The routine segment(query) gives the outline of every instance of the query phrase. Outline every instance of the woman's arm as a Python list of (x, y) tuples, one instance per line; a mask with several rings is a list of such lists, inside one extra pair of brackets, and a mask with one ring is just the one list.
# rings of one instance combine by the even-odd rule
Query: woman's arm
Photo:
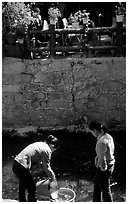
[(41, 164), (44, 171), (50, 179), (52, 182), (55, 178), (55, 175), (52, 169), (51, 168), (50, 164), (51, 156), (52, 155), (49, 155), (45, 154), (45, 157), (42, 158), (42, 160)]

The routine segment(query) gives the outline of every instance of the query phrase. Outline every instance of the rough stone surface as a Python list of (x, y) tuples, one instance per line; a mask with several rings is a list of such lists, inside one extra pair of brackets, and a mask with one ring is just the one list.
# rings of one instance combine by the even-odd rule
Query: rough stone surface
[(125, 125), (126, 119), (126, 65), (126, 58), (82, 58), (35, 60), (24, 60), (12, 58), (4, 58), (2, 63), (3, 73), (3, 90), (3, 127), (34, 126), (49, 127), (66, 126), (64, 127), (78, 123), (81, 117), (86, 116), (89, 121), (95, 119), (97, 119), (105, 123), (110, 123), (111, 120), (116, 120)]

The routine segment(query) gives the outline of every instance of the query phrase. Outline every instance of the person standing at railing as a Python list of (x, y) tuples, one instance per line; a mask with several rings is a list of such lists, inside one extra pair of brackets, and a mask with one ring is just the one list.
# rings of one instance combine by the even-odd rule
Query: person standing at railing
[(33, 28), (38, 29), (42, 29), (43, 27), (43, 22), (42, 18), (40, 14), (40, 9), (37, 7), (36, 6), (33, 10), (32, 15), (35, 20), (33, 23)]
[[(46, 20), (42, 18), (42, 16), (40, 14), (40, 9), (37, 7), (36, 6), (33, 10), (33, 19), (34, 17), (35, 21), (33, 21), (30, 28), (32, 29), (41, 30), (39, 31), (44, 30), (48, 30), (49, 28), (49, 26)], [(49, 36), (44, 34), (36, 34), (35, 37), (35, 43), (34, 47), (38, 47), (39, 46), (44, 42), (49, 41)]]
[[(43, 22), (42, 18), (40, 14), (40, 9), (38, 7), (34, 7), (36, 8), (33, 8), (32, 15), (33, 19), (31, 25), (30, 24), (30, 29), (38, 30), (42, 30), (43, 26)], [(41, 34), (35, 34), (37, 35), (33, 35), (32, 38), (33, 39), (32, 42), (34, 47), (40, 46), (39, 45), (38, 40), (41, 40), (42, 36)]]
[(66, 19), (67, 17), (67, 11), (66, 4), (63, 2), (57, 2), (57, 6), (61, 13), (61, 17), (58, 18), (57, 26), (59, 26), (57, 28), (61, 29), (65, 28), (65, 25), (63, 19)]

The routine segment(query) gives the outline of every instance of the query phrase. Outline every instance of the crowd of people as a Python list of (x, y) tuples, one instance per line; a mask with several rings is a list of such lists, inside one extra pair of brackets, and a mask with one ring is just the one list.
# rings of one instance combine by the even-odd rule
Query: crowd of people
[[(33, 20), (31, 26), (30, 24), (30, 29), (44, 30), (48, 30), (50, 26), (49, 18), (47, 19), (41, 16), (41, 11), (38, 7), (34, 7), (33, 10), (32, 14), (35, 20), (34, 22)], [(58, 29), (71, 29), (72, 24), (71, 23), (65, 16), (63, 12), (63, 9), (60, 7), (59, 9), (61, 13), (61, 16), (59, 16), (57, 21), (55, 25), (55, 28)], [(36, 47), (40, 47), (41, 44), (43, 44), (43, 42), (47, 42), (50, 41), (50, 35), (48, 34), (36, 34)], [(80, 40), (78, 36), (72, 34), (70, 35), (65, 35), (63, 36), (66, 42), (66, 44), (71, 45), (78, 43), (79, 43), (79, 39)], [(60, 43), (58, 44), (63, 45), (62, 35), (56, 35), (56, 43)], [(93, 28), (95, 28), (95, 25), (93, 21), (89, 19), (88, 26), (88, 27)], [(89, 34), (87, 39), (88, 41), (92, 40), (92, 34)], [(80, 27), (83, 26), (82, 20), (80, 23)], [(51, 6), (51, 7), (55, 8), (53, 3)]]
[[(31, 144), (26, 147), (15, 157), (12, 169), (15, 174), (19, 180), (19, 202), (37, 202), (36, 189), (36, 185), (33, 178), (32, 174), (33, 170), (37, 170), (41, 168), (42, 174), (46, 173), (45, 174), (49, 180), (49, 188), (53, 181), (58, 181), (54, 172), (51, 167), (51, 156), (53, 152), (59, 148), (59, 142), (56, 137), (52, 135), (48, 135), (45, 141), (39, 141)], [(113, 202), (110, 186), (110, 178), (113, 172), (115, 160), (114, 155), (114, 142), (112, 136), (108, 132), (106, 128), (100, 123), (96, 121), (92, 121), (89, 126), (85, 125), (85, 130), (89, 132), (97, 138), (96, 147), (96, 152), (95, 165), (97, 170), (94, 181), (94, 189), (92, 202), (96, 202)], [(57, 182), (55, 182), (56, 186), (56, 190), (58, 187)], [(28, 197), (25, 193), (27, 189)]]

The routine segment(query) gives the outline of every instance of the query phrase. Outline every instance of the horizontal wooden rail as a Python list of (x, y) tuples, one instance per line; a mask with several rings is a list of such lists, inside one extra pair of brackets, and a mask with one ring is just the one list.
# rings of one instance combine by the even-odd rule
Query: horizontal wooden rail
[[(96, 28), (80, 29), (61, 29), (49, 30), (51, 29), (47, 30), (29, 30), (29, 33), (32, 34), (49, 34), (54, 33), (58, 34), (56, 33), (61, 34), (79, 34), (92, 32), (96, 31), (94, 32), (100, 32), (98, 33), (102, 32), (106, 32), (104, 31), (108, 32), (108, 31), (112, 32), (116, 32), (117, 28), (115, 27), (96, 27)], [(123, 30), (125, 31), (126, 29), (127, 28), (123, 26), (122, 29)]]
[(64, 52), (73, 51), (77, 51), (84, 48), (82, 47), (84, 46), (56, 46), (55, 49), (56, 52), (60, 52), (60, 51)]
[[(96, 33), (109, 32), (116, 32), (117, 30), (117, 28), (115, 27), (98, 27), (94, 28), (90, 28), (83, 30), (85, 29), (74, 29), (70, 30), (66, 29), (62, 29), (48, 30), (29, 30), (29, 34), (54, 34), (52, 33), (59, 34), (79, 34), (98, 32)], [(126, 31), (126, 27), (123, 26), (122, 29), (122, 31)]]
[[(96, 50), (116, 50), (117, 48), (117, 46), (83, 46), (85, 47), (81, 46), (56, 46), (55, 49), (56, 52), (63, 51), (61, 52), (72, 51), (76, 51), (81, 49)], [(32, 52), (39, 52), (46, 51), (50, 51), (50, 48), (46, 47), (42, 47), (36, 48), (31, 47), (30, 50)], [(121, 46), (124, 48), (126, 48), (126, 45)]]
[(32, 48), (34, 47), (30, 47), (30, 51), (33, 52), (39, 52), (40, 53), (44, 51), (50, 51), (50, 48), (46, 47), (41, 47), (37, 48), (39, 47)]
[(111, 49), (116, 50), (117, 48), (117, 46), (89, 46), (88, 49), (91, 50), (113, 50)]

